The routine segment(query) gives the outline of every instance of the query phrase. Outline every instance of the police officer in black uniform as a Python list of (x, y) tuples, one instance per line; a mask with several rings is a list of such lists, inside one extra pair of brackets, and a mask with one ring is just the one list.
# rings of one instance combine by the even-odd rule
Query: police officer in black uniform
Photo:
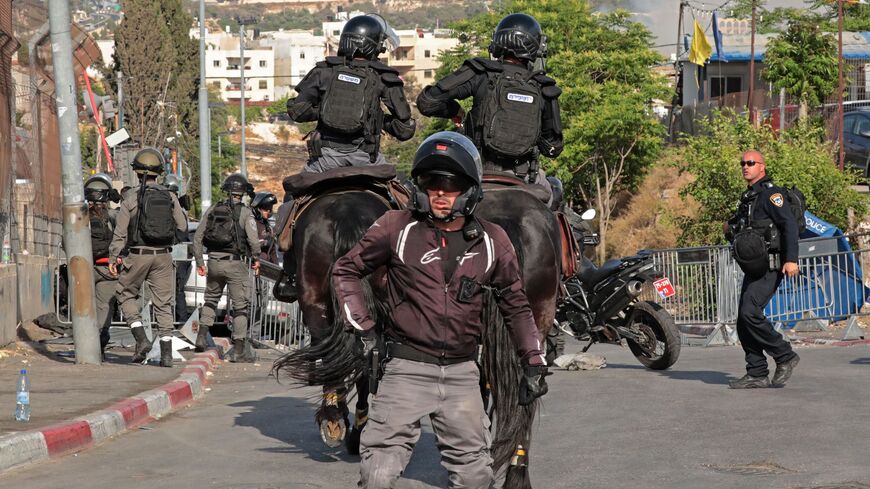
[[(492, 59), (474, 58), (466, 61), (458, 70), (423, 90), (417, 98), (417, 106), (422, 115), (434, 117), (451, 118), (457, 126), (462, 125), (466, 134), (480, 150), (484, 161), (484, 170), (508, 171), (522, 177), (529, 183), (537, 183), (550, 190), (539, 168), (538, 155), (556, 158), (563, 151), (563, 139), (558, 98), (561, 92), (555, 81), (544, 74), (541, 66), (535, 66), (535, 61), (546, 56), (545, 44), (546, 39), (538, 22), (531, 15), (516, 13), (504, 17), (495, 30), (489, 49)], [(473, 96), (473, 104), (470, 113), (466, 115), (458, 101)]]
[(87, 179), (84, 188), (90, 222), (92, 248), (94, 263), (95, 293), (97, 313), (97, 325), (100, 329), (100, 341), (102, 356), (105, 361), (105, 351), (110, 340), (109, 328), (118, 304), (115, 292), (117, 285), (117, 278), (108, 271), (109, 258), (109, 250), (114, 232), (117, 210), (109, 207), (109, 202), (119, 203), (121, 199), (117, 190), (112, 187), (112, 180), (110, 176), (104, 173), (98, 173)]
[[(736, 260), (745, 274), (740, 297), (736, 331), (745, 352), (747, 375), (729, 383), (732, 389), (762, 388), (772, 386), (782, 386), (788, 381), (800, 358), (764, 315), (764, 308), (775, 292), (784, 276), (793, 277), (798, 274), (798, 224), (791, 210), (788, 191), (775, 185), (767, 175), (764, 159), (760, 152), (753, 150), (744, 153), (741, 160), (742, 174), (748, 185), (747, 191), (743, 193), (736, 215), (724, 225), (724, 231), (730, 243)], [(768, 364), (765, 352), (777, 362), (773, 379), (768, 379)]]
[(257, 227), (258, 237), (260, 245), (259, 252), (259, 260), (278, 264), (277, 247), (275, 232), (270, 221), (272, 215), (273, 209), (277, 202), (276, 196), (269, 192), (257, 192), (251, 202), (251, 206)]
[[(295, 88), (299, 96), (288, 101), (288, 114), (296, 122), (317, 121), (316, 129), (307, 135), (309, 160), (303, 171), (319, 172), (338, 167), (387, 163), (380, 152), (381, 132), (385, 131), (402, 142), (413, 137), (416, 127), (403, 91), (403, 82), (396, 70), (380, 62), (377, 57), (387, 50), (386, 43), (398, 44), (398, 39), (383, 19), (377, 15), (371, 14), (354, 17), (345, 24), (339, 41), (338, 56), (329, 57), (315, 66)], [(381, 103), (388, 109), (389, 114), (384, 113)]]

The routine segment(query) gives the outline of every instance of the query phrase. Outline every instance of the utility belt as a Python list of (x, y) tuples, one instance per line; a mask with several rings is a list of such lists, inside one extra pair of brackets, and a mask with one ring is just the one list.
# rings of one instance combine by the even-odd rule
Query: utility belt
[(497, 155), (484, 151), (484, 160), (488, 163), (496, 166), (506, 171), (510, 171), (529, 183), (535, 183), (540, 168), (540, 164), (537, 157), (537, 151), (534, 151), (525, 156), (517, 158), (510, 158)]
[(413, 347), (401, 343), (391, 342), (387, 342), (387, 358), (397, 358), (425, 363), (443, 366), (447, 366), (477, 360), (477, 353), (462, 357), (449, 358), (425, 353)]
[(153, 249), (137, 247), (132, 247), (128, 250), (130, 254), (139, 255), (157, 255), (170, 253), (172, 249), (166, 248)]
[(240, 261), (244, 259), (241, 256), (237, 255), (226, 255), (228, 256), (216, 257), (209, 257), (210, 260), (221, 261)]
[(323, 156), (322, 148), (329, 148), (348, 153), (359, 150), (369, 154), (371, 162), (376, 161), (379, 145), (376, 143), (368, 143), (364, 141), (358, 144), (341, 142), (328, 139), (323, 139), (321, 135), (318, 131), (313, 131), (306, 136), (306, 144), (309, 156), (312, 160)]

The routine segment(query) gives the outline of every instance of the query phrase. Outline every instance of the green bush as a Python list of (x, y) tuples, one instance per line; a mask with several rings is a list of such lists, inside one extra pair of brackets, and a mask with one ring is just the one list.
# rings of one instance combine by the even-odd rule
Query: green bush
[(799, 124), (778, 137), (768, 125), (755, 129), (746, 118), (725, 112), (716, 114), (703, 123), (704, 129), (701, 135), (686, 138), (685, 160), (678, 164), (679, 171), (691, 173), (696, 179), (682, 190), (682, 197), (694, 199), (701, 206), (696, 216), (685, 218), (682, 224), (683, 232), (679, 239), (680, 245), (691, 246), (725, 243), (721, 225), (735, 213), (740, 194), (747, 188), (740, 172), (739, 162), (743, 151), (756, 148), (764, 155), (767, 163), (767, 172), (777, 185), (787, 187), (796, 186), (805, 194), (809, 211), (842, 229), (848, 228), (847, 212), (850, 208), (860, 217), (867, 211), (867, 200), (849, 187), (859, 181), (855, 171), (840, 172), (834, 163), (836, 151), (834, 145), (826, 141), (824, 131), (818, 127), (807, 124)]

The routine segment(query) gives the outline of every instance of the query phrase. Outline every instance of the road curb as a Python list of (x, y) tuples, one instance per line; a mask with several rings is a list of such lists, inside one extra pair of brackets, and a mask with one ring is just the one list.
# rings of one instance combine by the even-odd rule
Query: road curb
[(205, 394), (206, 374), (215, 368), (220, 359), (215, 349), (195, 355), (183, 368), (178, 378), (164, 385), (120, 401), (108, 407), (69, 421), (30, 431), (13, 433), (0, 437), (0, 475), (10, 469), (84, 450), (112, 437), (139, 427), (187, 405)]

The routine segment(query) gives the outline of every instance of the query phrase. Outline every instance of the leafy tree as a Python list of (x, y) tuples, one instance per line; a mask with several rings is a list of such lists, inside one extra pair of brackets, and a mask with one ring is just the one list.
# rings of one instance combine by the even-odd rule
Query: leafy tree
[(696, 216), (682, 219), (681, 225), (683, 232), (679, 239), (681, 246), (693, 246), (725, 243), (721, 225), (735, 212), (739, 195), (747, 188), (741, 175), (738, 163), (743, 151), (756, 148), (764, 155), (767, 162), (767, 172), (779, 186), (796, 186), (805, 194), (809, 211), (843, 229), (848, 228), (847, 209), (853, 209), (857, 215), (863, 215), (867, 208), (866, 200), (849, 187), (858, 180), (854, 172), (840, 172), (833, 163), (835, 154), (833, 145), (825, 140), (824, 130), (805, 123), (798, 124), (778, 137), (768, 125), (757, 129), (745, 118), (736, 116), (732, 113), (717, 114), (703, 123), (702, 135), (686, 138), (685, 161), (678, 166), (679, 171), (692, 174), (696, 179), (682, 190), (682, 195), (686, 200), (690, 197), (699, 204)]
[(797, 97), (800, 101), (800, 120), (806, 119), (808, 105), (816, 106), (827, 96), (835, 91), (837, 82), (837, 46), (833, 37), (822, 32), (818, 24), (812, 19), (804, 17), (792, 20), (786, 31), (770, 41), (765, 52), (763, 77), (777, 88), (785, 90), (787, 94)]

